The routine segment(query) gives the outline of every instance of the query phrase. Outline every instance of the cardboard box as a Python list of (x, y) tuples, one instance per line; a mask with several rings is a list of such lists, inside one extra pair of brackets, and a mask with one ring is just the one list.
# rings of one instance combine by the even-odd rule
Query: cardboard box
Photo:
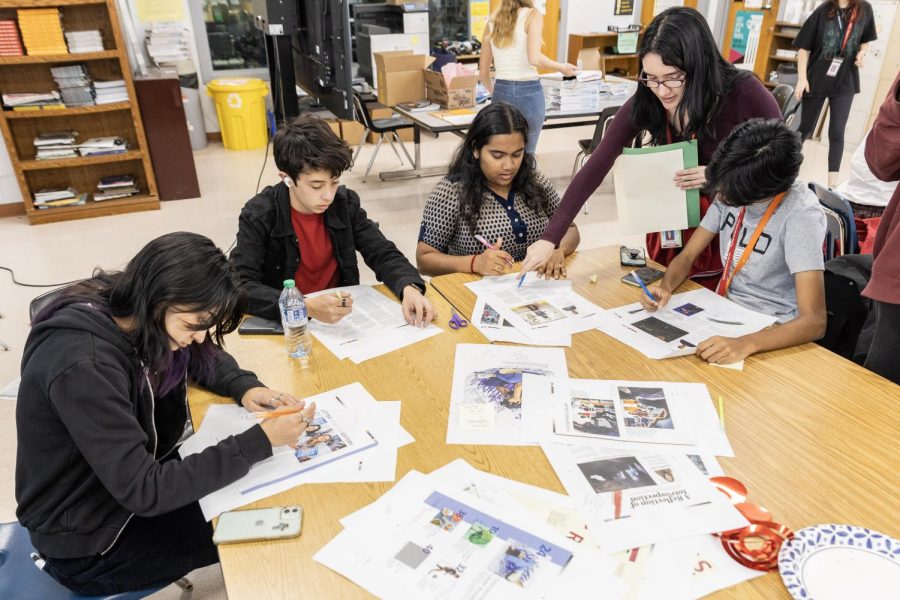
[(405, 102), (410, 102), (422, 99), (425, 95), (425, 88), (424, 71), (435, 59), (434, 57), (413, 54), (411, 50), (397, 50), (399, 51), (379, 52), (374, 54), (377, 70), (377, 94), (379, 102), (387, 106), (391, 106)]
[(329, 126), (336, 136), (340, 138), (342, 137), (341, 125), (339, 121), (331, 119), (326, 119), (325, 121)]
[[(373, 120), (396, 117), (400, 116), (387, 107), (380, 107), (376, 108), (370, 105), (369, 112)], [(402, 142), (413, 142), (413, 128), (407, 128), (396, 131)], [(374, 132), (370, 132), (367, 137), (367, 143), (376, 143), (381, 135)]]
[(359, 144), (365, 129), (363, 125), (357, 121), (343, 120), (341, 122), (342, 139), (352, 146)]
[(448, 86), (442, 73), (431, 71), (425, 71), (424, 74), (427, 99), (438, 104), (444, 109), (467, 108), (476, 106), (476, 86), (479, 80), (479, 75), (459, 76), (452, 79)]

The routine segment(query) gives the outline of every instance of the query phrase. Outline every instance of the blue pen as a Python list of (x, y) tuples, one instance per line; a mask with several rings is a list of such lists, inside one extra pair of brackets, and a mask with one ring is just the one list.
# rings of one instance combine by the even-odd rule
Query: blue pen
[(639, 284), (643, 291), (653, 302), (657, 302), (657, 299), (651, 294), (649, 290), (636, 271), (632, 271), (632, 275)]
[(517, 289), (521, 287), (527, 274), (527, 272), (523, 273), (522, 272), (522, 276), (519, 279), (517, 286)]

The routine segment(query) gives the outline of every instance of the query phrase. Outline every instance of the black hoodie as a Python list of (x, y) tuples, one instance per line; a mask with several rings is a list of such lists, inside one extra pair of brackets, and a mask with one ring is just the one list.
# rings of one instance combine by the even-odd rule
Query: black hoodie
[[(101, 554), (111, 547), (133, 514), (152, 517), (180, 508), (244, 476), (252, 464), (271, 456), (271, 445), (259, 425), (183, 460), (160, 461), (174, 450), (186, 423), (186, 385), (184, 381), (164, 396), (155, 399), (145, 370), (128, 335), (121, 331), (106, 311), (83, 302), (68, 302), (46, 320), (32, 327), (24, 351), (16, 415), (18, 438), (16, 473), (17, 518), (30, 532), (33, 546), (44, 555), (55, 558), (78, 558)], [(251, 372), (240, 370), (231, 356), (219, 350), (214, 373), (201, 384), (212, 392), (239, 400), (248, 389), (264, 385)]]

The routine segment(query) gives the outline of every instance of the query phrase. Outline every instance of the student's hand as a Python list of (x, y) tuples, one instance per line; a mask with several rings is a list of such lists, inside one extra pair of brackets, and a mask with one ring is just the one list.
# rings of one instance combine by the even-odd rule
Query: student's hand
[(530, 271), (535, 270), (540, 266), (545, 264), (550, 258), (555, 249), (555, 245), (549, 241), (543, 240), (539, 240), (528, 247), (525, 258), (520, 267), (520, 272), (523, 273)]
[(565, 257), (564, 253), (560, 248), (553, 251), (547, 262), (535, 269), (539, 278), (554, 279), (566, 279), (567, 274), (565, 266)]
[(697, 348), (696, 353), (699, 357), (711, 363), (722, 364), (730, 364), (740, 361), (753, 354), (754, 350), (751, 343), (742, 337), (734, 338), (718, 336), (714, 336), (700, 343)]
[(860, 51), (856, 56), (855, 61), (855, 65), (861, 69), (864, 65), (864, 61), (865, 53), (864, 51)]
[(677, 186), (683, 190), (701, 189), (706, 185), (705, 166), (699, 166), (691, 168), (677, 171), (676, 170), (674, 180)]
[(403, 296), (401, 304), (404, 317), (407, 323), (416, 327), (426, 327), (433, 319), (435, 315), (433, 307), (427, 297), (424, 296), (416, 286), (408, 285), (403, 289)]
[(664, 288), (657, 284), (648, 286), (648, 289), (652, 295), (657, 299), (654, 303), (641, 289), (640, 304), (647, 312), (653, 312), (666, 306), (670, 299), (672, 294), (670, 290)]
[(273, 448), (280, 446), (288, 445), (295, 448), (298, 440), (302, 433), (307, 429), (315, 414), (316, 405), (313, 401), (303, 411), (263, 420), (260, 425)]
[(502, 237), (499, 237), (492, 247), (477, 255), (473, 263), (473, 271), (484, 276), (494, 276), (506, 274), (511, 268), (513, 261), (511, 255), (501, 249), (503, 241)]
[(572, 77), (577, 75), (579, 71), (576, 66), (569, 63), (562, 63), (559, 70), (563, 76), (568, 77)]
[(240, 404), (246, 409), (251, 412), (264, 412), (270, 410), (287, 406), (303, 406), (305, 402), (288, 393), (276, 391), (266, 387), (256, 387), (248, 390), (240, 400)]
[(342, 297), (339, 299), (333, 294), (322, 294), (313, 298), (306, 299), (307, 309), (310, 317), (318, 321), (329, 324), (336, 323), (352, 312), (352, 307), (353, 301), (350, 292), (340, 292)]
[(804, 92), (809, 92), (810, 88), (808, 80), (804, 78), (800, 79), (799, 78), (794, 91), (794, 96), (798, 101), (802, 99)]

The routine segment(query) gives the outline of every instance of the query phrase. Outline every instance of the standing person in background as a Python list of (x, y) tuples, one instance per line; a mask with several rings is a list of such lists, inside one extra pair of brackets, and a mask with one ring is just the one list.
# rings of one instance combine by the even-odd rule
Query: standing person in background
[[(706, 185), (705, 169), (719, 143), (727, 137), (734, 127), (752, 118), (781, 119), (781, 112), (773, 96), (751, 73), (739, 70), (722, 58), (706, 21), (697, 10), (677, 7), (662, 12), (652, 21), (643, 38), (639, 52), (642, 71), (636, 93), (619, 110), (599, 145), (566, 190), (562, 202), (540, 240), (529, 246), (522, 272), (536, 269), (550, 258), (582, 206), (602, 182), (625, 146), (630, 146), (636, 137), (647, 131), (655, 145), (697, 139), (700, 166), (670, 174), (682, 190), (701, 189)], [(710, 243), (698, 256), (688, 274), (700, 283), (713, 288), (722, 269), (716, 243)], [(647, 235), (648, 256), (667, 266), (682, 248), (662, 248), (659, 232)], [(712, 200), (701, 194), (701, 216), (705, 214)], [(694, 230), (681, 231), (684, 245)]]
[(854, 95), (860, 92), (859, 74), (869, 43), (877, 38), (872, 7), (866, 0), (828, 0), (817, 8), (804, 23), (793, 44), (798, 50), (798, 80), (794, 95), (802, 101), (800, 133), (804, 141), (809, 138), (817, 122), (825, 100), (829, 100), (829, 124), (828, 187), (836, 187), (844, 146), (844, 133)]
[[(900, 187), (894, 193), (884, 213), (877, 233), (873, 252), (874, 260), (870, 281), (862, 294), (875, 301), (876, 325), (871, 347), (864, 366), (865, 367), (900, 385), (900, 297)], [(866, 159), (873, 173), (882, 180), (887, 181), (900, 179), (900, 74), (898, 74), (888, 95), (881, 107), (872, 129), (865, 142)]]
[[(565, 76), (574, 76), (578, 71), (574, 65), (553, 61), (541, 52), (543, 24), (543, 15), (535, 8), (532, 0), (502, 0), (500, 7), (491, 18), (485, 30), (479, 65), (481, 81), (492, 95), (492, 101), (509, 103), (517, 107), (527, 118), (529, 133), (526, 148), (527, 154), (534, 154), (546, 113), (543, 91), (538, 74), (538, 69), (559, 71)], [(493, 60), (496, 81), (492, 82), (489, 71)]]

